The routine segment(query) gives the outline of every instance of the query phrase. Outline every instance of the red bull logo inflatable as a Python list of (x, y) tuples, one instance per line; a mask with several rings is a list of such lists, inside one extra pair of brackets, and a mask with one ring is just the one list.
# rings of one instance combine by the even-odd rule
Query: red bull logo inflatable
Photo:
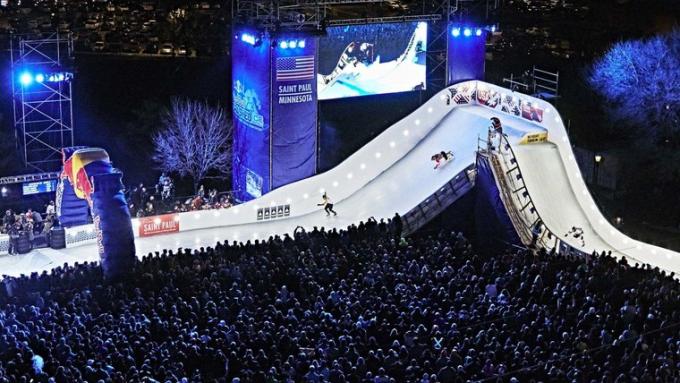
[(113, 279), (121, 277), (132, 269), (136, 260), (134, 238), (129, 210), (123, 193), (122, 174), (113, 168), (108, 154), (104, 149), (98, 148), (75, 147), (63, 149), (63, 166), (57, 197), (57, 211), (63, 225), (68, 227), (88, 223), (94, 223), (103, 274), (108, 278)]

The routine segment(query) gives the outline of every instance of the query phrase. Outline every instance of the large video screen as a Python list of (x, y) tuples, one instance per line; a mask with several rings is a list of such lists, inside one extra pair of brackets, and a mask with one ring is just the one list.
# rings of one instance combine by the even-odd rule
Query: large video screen
[(392, 93), (425, 89), (426, 79), (427, 22), (407, 22), (333, 27), (327, 28), (327, 35), (320, 40), (319, 49), (319, 65), (317, 79), (319, 100)]

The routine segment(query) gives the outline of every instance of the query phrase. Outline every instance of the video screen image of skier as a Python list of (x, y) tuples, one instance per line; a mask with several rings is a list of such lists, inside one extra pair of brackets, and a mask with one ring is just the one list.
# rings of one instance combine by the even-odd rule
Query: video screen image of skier
[(409, 22), (407, 23), (392, 23), (331, 27), (327, 29), (327, 35), (319, 41), (319, 69), (317, 77), (319, 100), (401, 92), (425, 89), (426, 80), (427, 22)]

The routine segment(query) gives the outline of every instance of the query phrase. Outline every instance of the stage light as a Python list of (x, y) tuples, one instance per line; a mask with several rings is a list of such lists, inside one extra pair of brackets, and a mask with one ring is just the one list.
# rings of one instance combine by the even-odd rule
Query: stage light
[(308, 193), (304, 193), (303, 195), (303, 199), (307, 199), (309, 198), (309, 194)]
[(452, 30), (452, 34), (454, 37), (458, 37), (460, 34), (460, 28), (453, 28)]
[(375, 155), (375, 156), (378, 160), (381, 156), (381, 153), (380, 152), (376, 152)]
[(332, 185), (334, 186), (332, 187), (338, 187), (339, 185), (340, 184), (336, 181), (334, 181)]
[(363, 164), (360, 164), (360, 169), (363, 170), (366, 168), (366, 164), (365, 163), (361, 163)]
[(297, 48), (297, 44), (298, 44), (296, 40), (292, 40), (288, 42), (289, 47), (292, 49), (293, 49)]
[(24, 86), (29, 86), (33, 81), (33, 77), (29, 72), (25, 72), (21, 74), (19, 79), (20, 83)]
[(347, 176), (348, 179), (352, 179), (353, 178), (353, 174), (352, 173), (348, 173)]
[(298, 43), (298, 47), (301, 48), (305, 48), (306, 44), (305, 40), (300, 40)]
[(403, 133), (404, 136), (408, 136), (409, 135), (409, 131), (408, 130), (404, 130)]
[(465, 28), (463, 34), (464, 32), (464, 36), (467, 37), (471, 36), (472, 32), (470, 28)]
[(389, 144), (390, 147), (393, 148), (397, 145), (396, 144), (394, 141), (391, 141)]
[(494, 25), (492, 26), (491, 27), (491, 31), (493, 34), (496, 30), (496, 26)]
[(35, 77), (36, 82), (41, 83), (43, 83), (45, 79), (44, 75), (42, 74), (37, 74)]
[(241, 39), (242, 41), (251, 45), (255, 45), (256, 41), (256, 40), (255, 36), (252, 35), (247, 33), (243, 33), (241, 36)]
[(282, 41), (281, 43), (280, 41), (279, 47), (282, 49), (287, 49), (288, 47), (288, 42), (286, 41)]
[(482, 35), (482, 30), (481, 28), (477, 28), (475, 33), (478, 37)]

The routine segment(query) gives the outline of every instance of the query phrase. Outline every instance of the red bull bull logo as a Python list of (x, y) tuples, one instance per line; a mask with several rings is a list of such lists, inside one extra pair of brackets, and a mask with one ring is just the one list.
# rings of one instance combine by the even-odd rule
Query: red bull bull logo
[(91, 202), (90, 196), (93, 191), (93, 186), (89, 175), (104, 173), (103, 168), (107, 169), (111, 168), (110, 160), (108, 154), (104, 149), (96, 148), (87, 148), (75, 151), (69, 158), (64, 160), (64, 164), (62, 176), (68, 179), (72, 186), (77, 197)]

